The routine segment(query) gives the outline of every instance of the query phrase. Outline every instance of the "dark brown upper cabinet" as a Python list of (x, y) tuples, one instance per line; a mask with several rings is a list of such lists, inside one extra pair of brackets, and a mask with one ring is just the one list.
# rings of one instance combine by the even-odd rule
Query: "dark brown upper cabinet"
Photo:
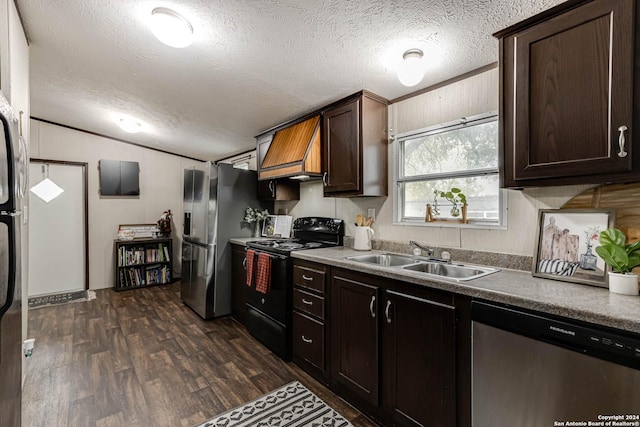
[(300, 182), (295, 180), (288, 180), (280, 180), (258, 181), (258, 200), (267, 202), (300, 200)]
[(635, 0), (571, 0), (495, 34), (500, 42), (500, 124), (501, 154), (503, 166), (502, 183), (505, 187), (518, 187), (636, 181), (640, 179), (640, 150), (634, 129), (640, 125), (640, 84), (634, 85), (634, 68), (640, 73), (639, 33), (634, 22), (640, 22)]
[(323, 135), (324, 195), (334, 197), (381, 196), (386, 196), (388, 192), (387, 159), (388, 155), (387, 132), (387, 111), (388, 101), (369, 92), (362, 91), (326, 109), (323, 114)]

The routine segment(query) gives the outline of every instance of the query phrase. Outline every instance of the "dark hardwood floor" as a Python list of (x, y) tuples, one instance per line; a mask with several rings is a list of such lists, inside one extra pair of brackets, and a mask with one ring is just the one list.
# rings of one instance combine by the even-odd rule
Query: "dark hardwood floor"
[(134, 290), (117, 293), (111, 290), (97, 290), (97, 299), (33, 309), (29, 311), (29, 337), (36, 338), (36, 349), (28, 362), (23, 398), (23, 425), (31, 427), (42, 426), (182, 426), (189, 427), (202, 422), (220, 413), (258, 397), (293, 380), (298, 380), (357, 426), (375, 426), (369, 420), (291, 363), (285, 363), (250, 336), (244, 327), (229, 317), (204, 321), (180, 302), (178, 283), (173, 285)]

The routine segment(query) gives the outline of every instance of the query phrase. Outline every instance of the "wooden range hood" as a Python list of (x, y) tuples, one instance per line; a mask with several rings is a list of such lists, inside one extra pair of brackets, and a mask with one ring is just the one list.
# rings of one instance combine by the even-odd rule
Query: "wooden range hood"
[(320, 114), (280, 130), (276, 132), (259, 169), (259, 180), (282, 178), (303, 175), (311, 177), (318, 177), (322, 176), (321, 164)]

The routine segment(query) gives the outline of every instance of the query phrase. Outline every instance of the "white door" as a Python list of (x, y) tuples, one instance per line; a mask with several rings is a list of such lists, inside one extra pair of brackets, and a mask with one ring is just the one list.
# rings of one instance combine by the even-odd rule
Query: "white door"
[(86, 290), (85, 212), (84, 167), (79, 165), (31, 162), (29, 172), (29, 188), (31, 189), (46, 177), (48, 168), (48, 178), (65, 191), (48, 203), (29, 190), (29, 297)]

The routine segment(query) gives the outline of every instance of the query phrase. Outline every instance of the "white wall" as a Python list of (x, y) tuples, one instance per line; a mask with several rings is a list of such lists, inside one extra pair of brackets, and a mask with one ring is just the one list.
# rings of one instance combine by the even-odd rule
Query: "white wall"
[[(322, 197), (322, 183), (318, 181), (303, 183), (301, 187), (301, 200), (297, 202), (278, 203), (275, 209), (286, 208), (292, 216), (323, 215), (340, 218), (346, 220), (346, 235), (353, 235), (355, 218), (358, 213), (367, 214), (367, 208), (375, 208), (377, 218), (373, 227), (377, 239), (406, 242), (412, 239), (437, 246), (460, 247), (465, 249), (533, 256), (538, 209), (558, 207), (590, 186), (572, 186), (545, 188), (522, 191), (507, 190), (507, 230), (466, 229), (431, 226), (393, 225), (393, 144), (389, 144), (389, 186), (390, 192), (388, 197), (339, 199)], [(498, 111), (498, 69), (494, 68), (483, 73), (391, 105), (389, 109), (390, 134), (393, 135), (491, 111)]]
[[(163, 211), (170, 209), (174, 215), (172, 227), (174, 278), (180, 270), (180, 240), (183, 212), (182, 208), (183, 176), (183, 169), (195, 165), (196, 161), (81, 132), (31, 119), (31, 158), (84, 162), (88, 163), (89, 247), (89, 289), (107, 288), (114, 286), (114, 242), (119, 224), (155, 224)], [(98, 163), (100, 159), (135, 161), (140, 163), (140, 196), (117, 197), (111, 196), (101, 197), (99, 192)]]

